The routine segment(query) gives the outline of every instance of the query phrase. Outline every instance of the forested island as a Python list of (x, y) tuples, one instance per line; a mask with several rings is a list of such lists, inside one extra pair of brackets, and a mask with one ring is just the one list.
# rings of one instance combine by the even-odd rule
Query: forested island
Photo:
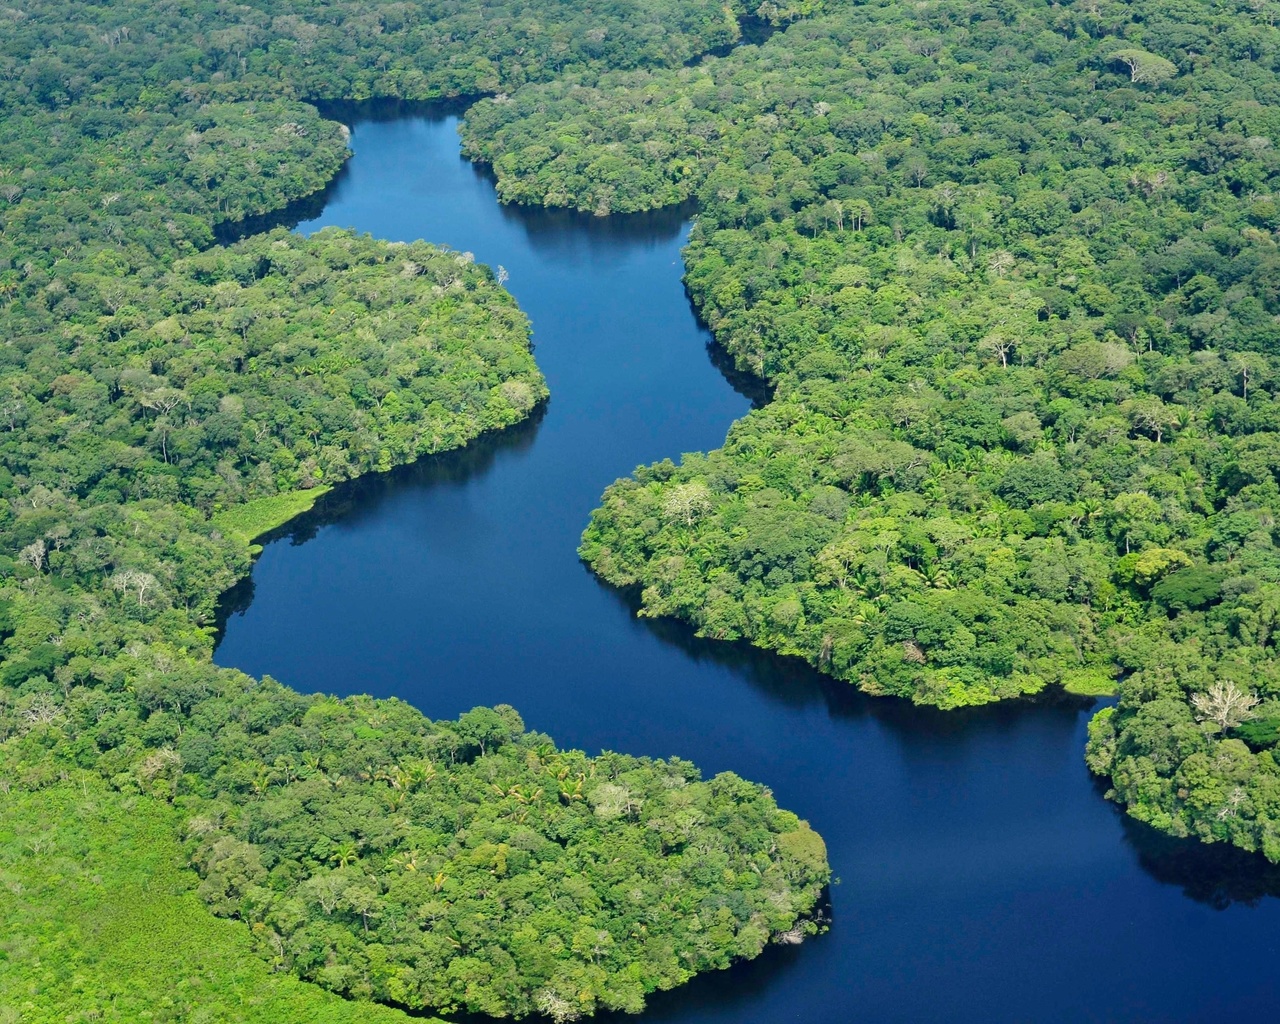
[[(328, 231), (307, 239), (279, 230), (218, 247), (214, 231), (320, 191), (348, 157), (346, 132), (307, 101), (489, 95), (466, 115), (465, 152), (492, 165), (504, 200), (609, 214), (698, 201), (685, 278), (695, 306), (740, 367), (768, 382), (772, 401), (734, 426), (721, 450), (646, 467), (609, 489), (583, 537), (582, 556), (605, 580), (641, 591), (644, 614), (681, 617), (711, 639), (746, 639), (875, 693), (951, 709), (1060, 688), (1119, 697), (1093, 720), (1087, 760), (1132, 815), (1172, 834), (1232, 843), (1280, 862), (1280, 677), (1274, 655), (1280, 628), (1280, 294), (1277, 89), (1280, 31), (1266, 2), (923, 3), (544, 5), (494, 2), (172, 5), (33, 0), (0, 15), (0, 299), (4, 339), (0, 388), (0, 865), (1, 985), (27, 1020), (101, 1019), (392, 1020), (400, 1008), (570, 1019), (604, 1008), (639, 1011), (647, 994), (820, 928), (815, 913), (830, 874), (821, 838), (760, 786), (680, 762), (561, 750), (504, 706), (433, 723), (403, 702), (314, 696), (211, 665), (217, 597), (250, 571), (255, 541), (341, 482), (455, 448), (528, 417), (547, 396), (522, 315), (493, 272), (466, 253)], [(780, 29), (761, 45), (730, 50), (747, 15)]]

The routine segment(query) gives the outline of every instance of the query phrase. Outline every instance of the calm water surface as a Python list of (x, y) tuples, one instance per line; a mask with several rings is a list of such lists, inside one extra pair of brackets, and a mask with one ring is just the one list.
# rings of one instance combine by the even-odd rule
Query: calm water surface
[(866, 699), (795, 664), (734, 646), (698, 641), (677, 625), (636, 620), (626, 597), (598, 583), (575, 557), (578, 538), (605, 485), (642, 463), (719, 445), (731, 421), (749, 410), (751, 388), (724, 377), (682, 291), (680, 256), (688, 210), (605, 220), (501, 208), (488, 177), (459, 158), (455, 115), (440, 113), (356, 125), (355, 157), (305, 232), (337, 224), (388, 238), (445, 243), (510, 272), (509, 287), (534, 324), (536, 353), (554, 396), (539, 420), (469, 450), (342, 488), (265, 550), (249, 582), (233, 593), (217, 661), (309, 690), (400, 696), (434, 717), (452, 717), (478, 704), (509, 702), (562, 745), (689, 758), (711, 773), (728, 769), (764, 783), (825, 836), (840, 884), (832, 888), (834, 924), (828, 935), (654, 998), (644, 1019), (678, 1024), (810, 1022), (1220, 1021), (1274, 1016), (1280, 1005), (1280, 904), (1275, 876), (1255, 859), (1159, 839), (1125, 820), (1100, 797), (1081, 760), (1087, 708), (1055, 703), (942, 714)]

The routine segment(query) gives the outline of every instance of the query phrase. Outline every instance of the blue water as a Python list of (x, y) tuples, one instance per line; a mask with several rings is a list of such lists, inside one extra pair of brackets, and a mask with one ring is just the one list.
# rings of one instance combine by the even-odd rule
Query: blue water
[(809, 1022), (1217, 1021), (1274, 1015), (1280, 1006), (1278, 875), (1255, 858), (1162, 839), (1124, 819), (1101, 796), (1081, 761), (1088, 708), (1069, 701), (940, 714), (862, 697), (789, 661), (734, 646), (698, 640), (677, 624), (637, 620), (627, 597), (597, 582), (575, 557), (579, 534), (605, 486), (639, 464), (716, 446), (751, 403), (719, 370), (681, 287), (680, 247), (687, 234), (686, 211), (602, 219), (500, 208), (488, 176), (459, 158), (455, 116), (442, 114), (356, 124), (353, 160), (305, 232), (336, 224), (390, 238), (447, 244), (510, 272), (509, 287), (533, 322), (536, 354), (554, 396), (538, 420), (466, 451), (343, 487), (263, 551), (250, 582), (233, 593), (217, 661), (309, 690), (403, 697), (433, 717), (453, 717), (477, 704), (507, 702), (564, 746), (688, 758), (710, 773), (727, 769), (763, 783), (825, 836), (839, 884), (832, 888), (833, 929), (822, 937), (655, 997), (644, 1019), (683, 1024)]

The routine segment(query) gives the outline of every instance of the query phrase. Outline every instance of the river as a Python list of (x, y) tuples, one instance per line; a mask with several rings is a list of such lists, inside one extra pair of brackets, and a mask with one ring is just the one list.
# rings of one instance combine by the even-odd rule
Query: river
[(352, 159), (303, 233), (338, 224), (387, 238), (445, 243), (510, 272), (508, 286), (533, 322), (536, 354), (553, 396), (536, 420), (467, 450), (341, 487), (266, 546), (251, 579), (228, 596), (225, 630), (215, 660), (310, 691), (402, 697), (433, 717), (453, 717), (477, 704), (509, 703), (562, 746), (692, 759), (708, 774), (728, 769), (770, 786), (781, 804), (808, 819), (826, 838), (835, 875), (830, 933), (653, 998), (647, 1024), (901, 1022), (1216, 1021), (1274, 1015), (1280, 1004), (1280, 873), (1255, 858), (1162, 838), (1124, 819), (1101, 795), (1081, 760), (1089, 705), (1059, 700), (944, 713), (866, 698), (795, 663), (738, 646), (699, 640), (677, 624), (636, 619), (627, 596), (600, 584), (575, 557), (579, 534), (605, 486), (638, 464), (717, 446), (758, 393), (724, 373), (682, 290), (680, 255), (690, 210), (603, 219), (499, 207), (489, 176), (459, 158), (456, 110), (356, 121)]

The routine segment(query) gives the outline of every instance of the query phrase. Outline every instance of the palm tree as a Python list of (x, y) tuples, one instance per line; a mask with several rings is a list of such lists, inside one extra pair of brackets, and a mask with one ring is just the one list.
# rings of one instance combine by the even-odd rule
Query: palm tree
[(951, 589), (950, 574), (940, 567), (932, 566), (926, 566), (917, 572), (927, 586), (936, 589)]
[(329, 857), (330, 862), (335, 864), (340, 868), (345, 868), (352, 863), (358, 858), (358, 851), (356, 847), (353, 843), (347, 842), (338, 847)]
[(575, 784), (571, 790), (566, 782), (561, 782), (559, 793), (561, 799), (566, 803), (570, 803), (575, 800), (580, 801), (585, 800), (582, 790), (584, 780), (584, 776), (579, 774)]
[(1087, 498), (1076, 504), (1076, 514), (1073, 518), (1073, 522), (1079, 527), (1087, 525), (1102, 515), (1105, 510), (1105, 505), (1099, 499)]
[(258, 770), (251, 784), (252, 790), (257, 796), (259, 800), (263, 799), (267, 790), (273, 781), (274, 774), (270, 769), (265, 766), (261, 766)]
[(273, 768), (284, 778), (285, 784), (292, 782), (298, 778), (298, 769), (292, 759), (284, 756), (276, 758)]

